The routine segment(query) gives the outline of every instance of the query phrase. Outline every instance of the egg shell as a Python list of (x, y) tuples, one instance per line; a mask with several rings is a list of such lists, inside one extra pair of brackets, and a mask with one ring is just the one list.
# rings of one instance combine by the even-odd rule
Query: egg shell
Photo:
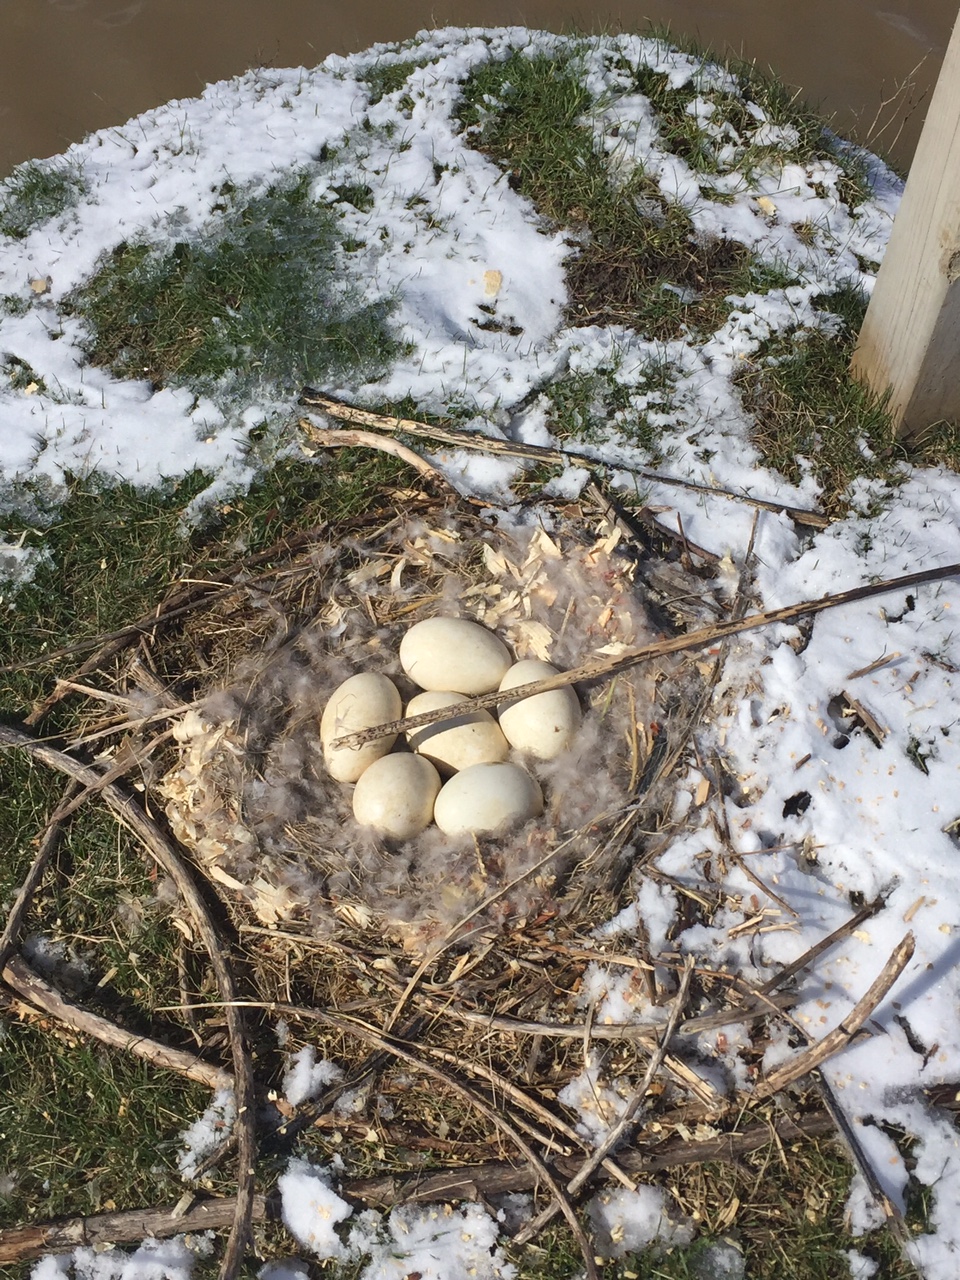
[(432, 820), (435, 800), (441, 788), (441, 780), (436, 768), (427, 760), (410, 752), (385, 755), (370, 765), (356, 783), (353, 798), (354, 817), (362, 825), (372, 827), (385, 837), (400, 841), (410, 839), (420, 834)]
[(337, 781), (355, 782), (372, 763), (390, 752), (396, 739), (396, 734), (377, 739), (358, 747), (333, 748), (332, 744), (335, 739), (344, 734), (401, 719), (402, 702), (399, 692), (391, 680), (384, 675), (369, 672), (354, 675), (339, 685), (324, 708), (320, 724), (320, 735), (326, 767)]
[[(581, 723), (581, 709), (575, 692), (570, 686), (533, 695), (512, 703), (497, 704), (498, 717), (502, 732), (513, 748), (541, 760), (553, 760), (569, 746)], [(558, 669), (544, 661), (529, 659), (516, 663), (505, 673), (499, 687), (502, 691), (558, 674)]]
[(437, 796), (434, 808), (434, 819), (438, 827), (448, 836), (460, 836), (466, 834), (500, 834), (543, 812), (543, 797), (539, 784), (526, 770), (512, 763), (483, 763), (469, 767), (456, 774), (445, 783)]
[[(450, 774), (479, 763), (495, 763), (507, 760), (510, 747), (493, 716), (484, 709), (452, 720), (425, 726), (408, 732), (407, 739), (412, 749), (429, 760), (443, 773)], [(447, 691), (428, 691), (415, 696), (406, 707), (405, 716), (411, 716), (463, 702), (463, 694)]]
[(511, 664), (511, 656), (506, 646), (495, 634), (477, 623), (464, 619), (436, 616), (417, 623), (406, 632), (400, 643), (399, 656), (404, 671), (423, 689), (431, 691), (451, 691), (472, 696), (496, 690), (501, 679)]

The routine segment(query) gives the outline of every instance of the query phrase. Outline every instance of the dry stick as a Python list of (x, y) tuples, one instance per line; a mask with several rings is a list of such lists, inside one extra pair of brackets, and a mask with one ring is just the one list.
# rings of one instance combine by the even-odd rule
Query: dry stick
[[(148, 1236), (161, 1240), (182, 1233), (221, 1229), (230, 1225), (235, 1211), (236, 1197), (206, 1199), (182, 1212), (179, 1204), (73, 1218), (0, 1230), (0, 1265), (31, 1261), (46, 1253), (71, 1250), (79, 1246), (138, 1243)], [(400, 1176), (391, 1174), (345, 1181), (338, 1187), (343, 1197), (381, 1209), (403, 1204), (466, 1200), (534, 1189), (539, 1178), (535, 1169), (506, 1162), (490, 1162), (477, 1166), (458, 1166)], [(622, 1152), (621, 1162), (635, 1174), (646, 1174), (684, 1165), (722, 1161), (735, 1161), (770, 1142), (774, 1133), (782, 1142), (822, 1136), (833, 1131), (831, 1116), (821, 1110), (795, 1122), (787, 1117), (773, 1124), (757, 1123), (740, 1133), (696, 1141), (678, 1140), (655, 1141), (650, 1152), (634, 1149)], [(279, 1220), (279, 1205), (275, 1198), (258, 1195), (254, 1199), (252, 1221)], [(556, 1162), (565, 1172), (571, 1161)]]
[(323, 1010), (292, 1005), (277, 1004), (269, 1006), (285, 1016), (310, 1019), (326, 1023), (346, 1034), (353, 1034), (376, 1048), (398, 1057), (456, 1092), (510, 1138), (549, 1189), (574, 1234), (581, 1252), (588, 1280), (599, 1280), (590, 1243), (561, 1185), (516, 1127), (476, 1090), (444, 1072), (413, 1051), (412, 1047), (388, 1037), (363, 1021)]
[(68, 1002), (56, 989), (38, 974), (19, 956), (11, 956), (0, 971), (4, 981), (20, 998), (74, 1030), (90, 1036), (111, 1047), (129, 1052), (165, 1069), (171, 1070), (213, 1089), (233, 1089), (234, 1083), (231, 1073), (209, 1063), (193, 1054), (170, 1047), (150, 1038), (124, 1030), (111, 1021)]
[[(762, 985), (736, 993), (742, 998), (742, 1003), (729, 1006), (712, 1013), (703, 1014), (685, 1021), (678, 1029), (679, 1035), (692, 1035), (771, 1012), (767, 999), (799, 971), (810, 966), (813, 962), (875, 914), (883, 905), (882, 898), (864, 907), (842, 925), (815, 944)], [(778, 1010), (781, 997), (773, 1001)], [(789, 997), (789, 1003), (794, 1003), (797, 997)]]
[[(234, 1069), (234, 1083), (237, 1105), (238, 1157), (236, 1213), (220, 1269), (221, 1280), (231, 1280), (238, 1272), (246, 1251), (253, 1200), (256, 1150), (255, 1129), (255, 1099), (251, 1061), (246, 1047), (242, 1016), (234, 1003), (235, 987), (232, 973), (223, 954), (214, 924), (203, 896), (174, 846), (131, 796), (109, 783), (101, 792), (105, 802), (122, 824), (136, 836), (172, 880), (190, 909), (209, 956), (226, 1009), (225, 1013)], [(59, 770), (84, 786), (97, 785), (101, 775), (67, 755), (36, 741), (21, 731), (0, 725), (0, 745), (24, 749), (47, 766)]]
[[(147, 1238), (161, 1239), (184, 1233), (195, 1233), (229, 1227), (236, 1213), (237, 1197), (206, 1199), (184, 1210), (179, 1204), (71, 1218), (23, 1227), (0, 1229), (0, 1264), (13, 1264), (32, 1260), (49, 1253), (70, 1251), (79, 1247), (93, 1247), (138, 1243)], [(251, 1215), (253, 1221), (275, 1220), (279, 1219), (279, 1206), (271, 1199), (258, 1194), (253, 1200)]]
[[(21, 885), (7, 919), (0, 941), (0, 968), (5, 964), (9, 956), (18, 946), (22, 927), (33, 896), (40, 884), (50, 859), (55, 851), (61, 834), (61, 819), (55, 814), (48, 822), (40, 841), (36, 856)], [(61, 805), (66, 804), (77, 789), (76, 783), (70, 780), (65, 789)]]
[[(510, 689), (510, 700), (524, 699), (535, 694), (583, 682), (608, 679), (649, 659), (703, 647), (728, 637), (778, 623), (789, 622), (833, 608), (913, 586), (940, 581), (960, 574), (960, 562), (890, 579), (739, 619), (729, 619), (699, 630), (641, 647), (618, 657), (603, 661), (594, 661), (536, 682)], [(332, 742), (338, 748), (357, 746), (390, 735), (397, 735), (442, 720), (460, 717), (505, 701), (503, 692), (495, 691), (444, 708), (343, 735)]]
[(361, 430), (330, 430), (321, 432), (314, 429), (308, 433), (312, 442), (323, 448), (354, 447), (365, 447), (384, 452), (401, 460), (413, 468), (421, 475), (446, 484), (448, 483), (440, 471), (415, 452), (392, 438)]
[[(643, 1103), (648, 1089), (661, 1065), (687, 999), (693, 969), (692, 960), (688, 957), (670, 1016), (656, 1050), (653, 1054), (642, 1079), (618, 1121), (568, 1184), (566, 1190), (569, 1196), (575, 1196), (614, 1149), (630, 1126)], [(549, 1205), (515, 1237), (514, 1244), (519, 1245), (527, 1243), (555, 1217), (556, 1205)]]
[(890, 1199), (883, 1188), (857, 1133), (820, 1070), (816, 1069), (812, 1074), (816, 1080), (827, 1111), (847, 1148), (853, 1162), (859, 1171), (876, 1203), (881, 1207), (890, 1229), (902, 1245), (906, 1245), (909, 1238), (900, 1210)]
[[(424, 1049), (438, 1059), (477, 1075), (512, 1099), (522, 1109), (527, 1110), (581, 1148), (585, 1149), (584, 1141), (564, 1119), (551, 1112), (538, 1101), (503, 1076), (482, 1064), (430, 1045), (423, 1045)], [(636, 1184), (611, 1159), (604, 1159), (601, 1164), (613, 1178), (632, 1191), (636, 1189)]]
[[(797, 523), (816, 528), (827, 528), (831, 522), (829, 518), (817, 512), (793, 507), (780, 503), (759, 499), (691, 481), (668, 476), (624, 463), (606, 461), (595, 456), (577, 451), (510, 442), (476, 433), (425, 424), (414, 420), (385, 416), (348, 406), (326, 396), (312, 388), (304, 388), (299, 404), (319, 408), (331, 417), (389, 432), (398, 432), (465, 448), (563, 465), (573, 462), (590, 467), (602, 466), (636, 475), (649, 481), (743, 503), (779, 514), (783, 512)], [(301, 425), (313, 434), (318, 429), (307, 420), (301, 420)]]
[(847, 1017), (829, 1033), (775, 1070), (756, 1086), (754, 1096), (761, 1100), (771, 1096), (814, 1070), (848, 1043), (887, 994), (913, 956), (915, 945), (913, 933), (909, 931), (894, 949), (878, 976)]

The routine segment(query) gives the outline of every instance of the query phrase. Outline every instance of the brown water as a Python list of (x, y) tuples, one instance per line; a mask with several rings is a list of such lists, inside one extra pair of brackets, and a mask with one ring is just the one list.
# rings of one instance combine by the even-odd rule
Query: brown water
[(349, 53), (379, 41), (403, 40), (425, 26), (521, 24), (555, 30), (644, 29), (648, 20), (669, 24), (674, 33), (692, 36), (719, 52), (735, 52), (771, 68), (834, 118), (836, 129), (877, 147), (903, 169), (908, 165), (957, 11), (957, 0), (661, 0), (635, 0), (587, 5), (555, 0), (526, 0), (524, 4), (470, 0), (0, 0), (0, 177), (22, 160), (54, 154), (96, 128), (119, 124), (131, 116), (173, 98), (197, 95), (206, 83), (235, 75), (254, 65), (314, 65), (331, 52)]

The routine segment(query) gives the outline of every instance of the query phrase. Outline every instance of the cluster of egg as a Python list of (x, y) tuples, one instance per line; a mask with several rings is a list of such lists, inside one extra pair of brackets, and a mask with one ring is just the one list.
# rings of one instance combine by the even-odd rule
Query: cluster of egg
[(407, 735), (408, 751), (395, 751), (396, 735), (388, 735), (357, 747), (334, 747), (335, 740), (346, 734), (455, 704), (470, 696), (511, 689), (558, 673), (551, 664), (533, 659), (515, 663), (503, 642), (488, 629), (467, 620), (438, 617), (417, 623), (405, 633), (398, 653), (404, 673), (423, 691), (412, 698), (404, 711), (399, 690), (387, 676), (365, 672), (350, 677), (334, 691), (321, 716), (320, 735), (327, 769), (338, 781), (354, 783), (353, 808), (357, 821), (396, 841), (414, 838), (433, 821), (446, 835), (499, 834), (543, 812), (543, 796), (538, 782), (524, 767), (509, 760), (511, 749), (539, 760), (552, 760), (568, 747), (581, 722), (577, 695), (568, 687), (497, 705), (497, 719), (484, 709), (412, 730)]

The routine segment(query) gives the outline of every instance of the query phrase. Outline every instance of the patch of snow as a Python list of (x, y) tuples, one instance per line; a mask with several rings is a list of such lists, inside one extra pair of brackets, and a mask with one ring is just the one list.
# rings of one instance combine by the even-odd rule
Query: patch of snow
[(178, 1168), (185, 1181), (194, 1178), (200, 1165), (229, 1135), (236, 1118), (236, 1105), (233, 1090), (217, 1090), (203, 1114), (189, 1126), (181, 1135), (182, 1148), (177, 1157)]
[(641, 1185), (634, 1191), (621, 1187), (603, 1191), (589, 1201), (587, 1211), (602, 1257), (616, 1258), (642, 1250), (655, 1242), (664, 1246), (689, 1244), (694, 1239), (695, 1229), (693, 1222), (682, 1215), (663, 1190), (655, 1186)]
[(296, 1242), (320, 1259), (339, 1259), (347, 1256), (336, 1228), (353, 1214), (353, 1209), (331, 1188), (329, 1175), (322, 1168), (301, 1160), (293, 1160), (278, 1182), (282, 1205), (281, 1213), (284, 1224)]
[(316, 1060), (316, 1051), (313, 1045), (306, 1045), (289, 1058), (282, 1085), (285, 1099), (292, 1107), (317, 1096), (324, 1087), (341, 1079), (343, 1075), (342, 1069), (326, 1059)]

